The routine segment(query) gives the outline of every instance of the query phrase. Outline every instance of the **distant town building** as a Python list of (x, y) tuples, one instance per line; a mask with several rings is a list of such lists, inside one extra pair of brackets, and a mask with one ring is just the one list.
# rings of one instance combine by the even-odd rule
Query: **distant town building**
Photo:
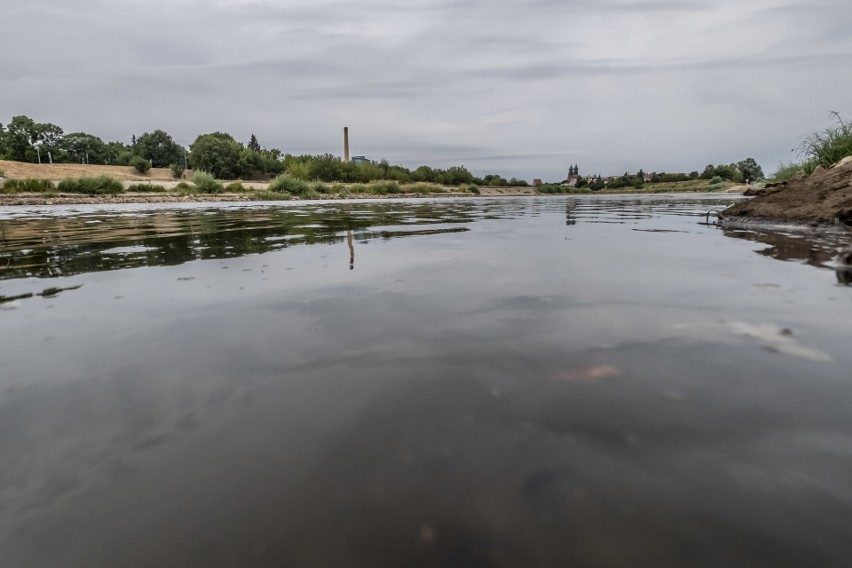
[(536, 187), (542, 185), (542, 180), (539, 178), (534, 178), (532, 183), (533, 187)]
[(369, 162), (371, 161), (364, 156), (360, 155), (358, 156), (354, 156), (351, 158), (351, 162), (357, 164), (362, 164), (371, 163)]
[(569, 166), (569, 173), (567, 177), (560, 185), (564, 185), (574, 187), (579, 179), (579, 169), (578, 165)]

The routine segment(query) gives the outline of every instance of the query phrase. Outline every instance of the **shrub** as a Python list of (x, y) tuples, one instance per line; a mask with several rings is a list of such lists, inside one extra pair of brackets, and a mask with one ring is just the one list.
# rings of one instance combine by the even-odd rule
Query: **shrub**
[(66, 179), (61, 181), (58, 186), (59, 192), (85, 194), (92, 195), (115, 194), (123, 192), (123, 185), (120, 181), (105, 175), (94, 177), (85, 177), (77, 179)]
[(369, 188), (370, 193), (382, 195), (386, 195), (390, 193), (400, 193), (400, 188), (399, 184), (395, 181), (384, 181), (380, 182), (377, 182), (370, 185)]
[(278, 176), (271, 181), (268, 187), (268, 190), (276, 193), (288, 193), (294, 195), (300, 195), (306, 192), (310, 189), (309, 183), (290, 174), (285, 173)]
[(368, 186), (363, 184), (357, 183), (349, 186), (350, 192), (354, 194), (362, 194), (368, 192)]
[(331, 187), (327, 184), (323, 182), (315, 182), (310, 184), (309, 190), (321, 194), (326, 194), (331, 193)]
[(46, 180), (29, 179), (19, 180), (9, 179), (11, 180), (6, 180), (2, 188), (2, 193), (35, 192), (46, 192), (55, 189), (53, 182)]
[(722, 183), (723, 179), (719, 176), (715, 176), (709, 180), (708, 185), (717, 185)]
[(130, 161), (135, 155), (129, 150), (122, 150), (116, 157), (113, 164), (120, 166), (126, 166), (130, 165)]
[(185, 171), (184, 167), (178, 164), (173, 163), (169, 165), (172, 174), (174, 179), (181, 179)]
[(150, 168), (150, 162), (144, 158), (140, 156), (136, 155), (131, 158), (128, 164), (133, 167), (138, 173), (143, 174), (147, 173)]
[(155, 185), (142, 183), (140, 184), (133, 184), (127, 187), (126, 190), (128, 192), (151, 193), (162, 193), (167, 191), (163, 185)]
[(469, 192), (479, 195), (480, 195), (480, 187), (475, 184), (470, 184), (463, 188)]
[(181, 194), (191, 194), (196, 192), (196, 188), (192, 185), (184, 181), (182, 181), (175, 185), (174, 190)]
[(197, 191), (203, 193), (219, 193), (225, 190), (222, 183), (215, 179), (213, 175), (203, 170), (198, 170), (193, 173), (192, 180)]
[(242, 193), (248, 190), (239, 182), (233, 182), (225, 186), (225, 191), (231, 193)]

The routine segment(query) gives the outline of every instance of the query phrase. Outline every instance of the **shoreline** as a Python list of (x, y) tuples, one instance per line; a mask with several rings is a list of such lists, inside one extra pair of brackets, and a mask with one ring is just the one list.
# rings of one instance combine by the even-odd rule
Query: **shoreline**
[[(249, 193), (229, 193), (181, 195), (158, 193), (140, 193), (109, 195), (86, 195), (70, 193), (63, 193), (47, 195), (39, 193), (19, 193), (17, 194), (0, 194), (0, 207), (7, 206), (56, 205), (91, 204), (183, 203), (232, 202), (274, 202), (301, 201), (300, 197), (283, 194), (280, 199), (270, 199), (268, 194), (260, 196)], [(459, 198), (463, 197), (470, 198), (481, 197), (471, 193), (417, 193), (408, 194), (354, 194), (343, 196), (335, 194), (323, 194), (321, 198), (310, 201), (363, 200), (370, 199), (394, 199)]]
[[(280, 199), (271, 198), (269, 193), (258, 195), (252, 191), (241, 193), (192, 194), (146, 193), (126, 193), (106, 195), (88, 195), (72, 193), (20, 193), (0, 194), (0, 207), (9, 206), (99, 204), (175, 203), (252, 202), (304, 201), (300, 197), (282, 193)], [(560, 194), (539, 193), (529, 188), (497, 188), (487, 191), (483, 189), (479, 195), (468, 192), (375, 194), (351, 194), (343, 196), (336, 194), (320, 194), (319, 198), (309, 201), (414, 199), (527, 197), (562, 197), (575, 194), (564, 193)], [(735, 192), (605, 192), (598, 195), (680, 195), (693, 193), (703, 195), (730, 195)], [(597, 195), (594, 193), (578, 193), (575, 195)]]

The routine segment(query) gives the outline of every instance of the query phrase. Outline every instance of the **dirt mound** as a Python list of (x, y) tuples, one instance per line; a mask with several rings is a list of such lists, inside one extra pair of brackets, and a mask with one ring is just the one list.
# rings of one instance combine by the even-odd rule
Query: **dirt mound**
[(35, 164), (23, 162), (0, 160), (0, 168), (6, 179), (44, 179), (54, 181), (59, 181), (65, 179), (103, 175), (107, 175), (120, 180), (134, 181), (157, 180), (173, 180), (173, 174), (169, 168), (152, 168), (145, 174), (140, 174), (133, 168), (129, 166), (118, 166), (56, 163), (58, 164)]
[(846, 159), (830, 169), (817, 168), (810, 176), (776, 184), (769, 184), (752, 199), (735, 205), (724, 211), (721, 217), (726, 220), (735, 220), (757, 219), (805, 223), (841, 223), (852, 226), (852, 160)]

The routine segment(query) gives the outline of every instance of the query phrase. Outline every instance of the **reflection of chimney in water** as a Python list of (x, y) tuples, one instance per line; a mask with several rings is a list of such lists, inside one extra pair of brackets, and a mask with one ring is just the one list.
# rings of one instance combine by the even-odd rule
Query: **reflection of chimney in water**
[(348, 132), (348, 127), (344, 127), (344, 162), (347, 163), (350, 161), (349, 143)]

